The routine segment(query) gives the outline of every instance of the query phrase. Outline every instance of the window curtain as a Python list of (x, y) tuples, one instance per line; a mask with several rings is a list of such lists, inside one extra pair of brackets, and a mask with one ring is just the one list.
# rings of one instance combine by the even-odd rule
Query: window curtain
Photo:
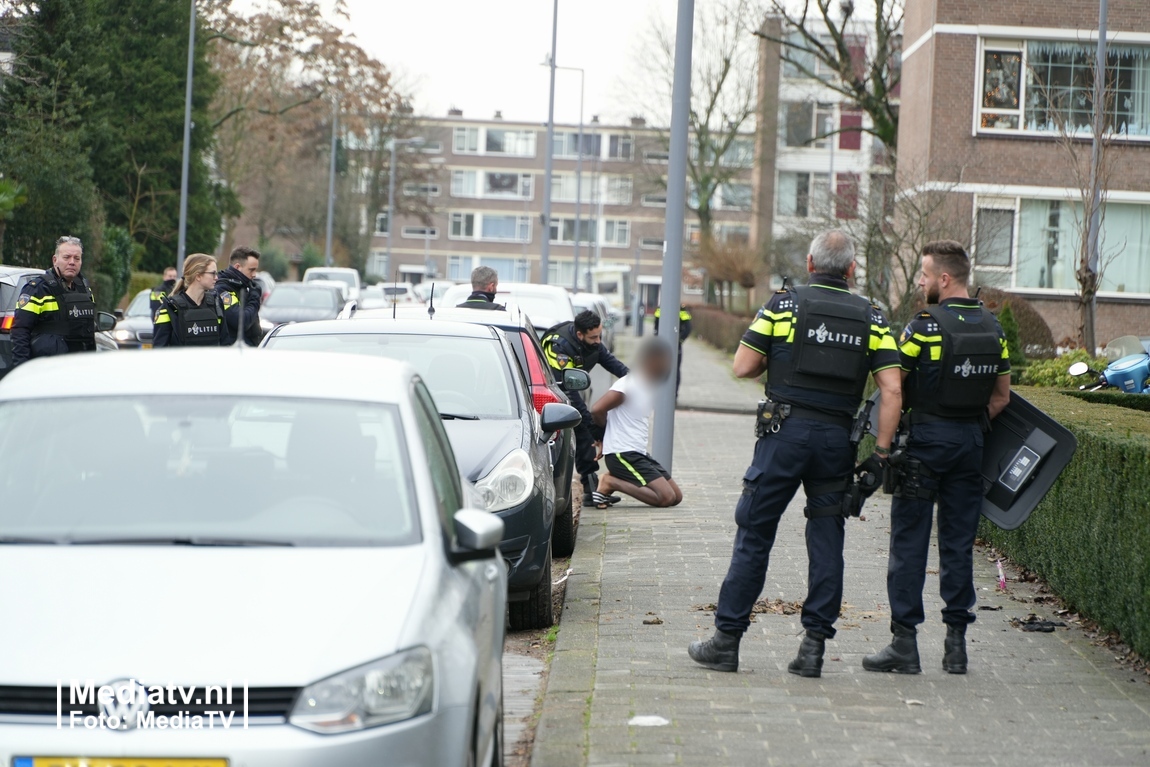
[(1081, 206), (1067, 201), (1037, 200), (1022, 200), (1020, 210), (1018, 240), (1018, 259), (1016, 271), (1016, 286), (1021, 287), (1073, 290), (1077, 285), (1075, 275), (1079, 239), (1077, 222), (1081, 217)]
[(1150, 205), (1119, 204), (1113, 203), (1106, 205), (1100, 241), (1102, 276), (1101, 290), (1134, 293), (1150, 293)]
[(1110, 66), (1119, 68), (1118, 91), (1115, 95), (1115, 108), (1117, 112), (1116, 131), (1123, 134), (1134, 136), (1150, 136), (1150, 46), (1113, 45), (1109, 47)]

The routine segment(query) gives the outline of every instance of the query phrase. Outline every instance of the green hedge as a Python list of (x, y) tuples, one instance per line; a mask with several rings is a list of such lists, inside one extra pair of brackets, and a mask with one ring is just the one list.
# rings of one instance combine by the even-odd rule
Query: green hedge
[(1078, 449), (1073, 460), (1029, 519), (1018, 530), (1006, 532), (982, 520), (980, 535), (1023, 566), (1038, 573), (1073, 609), (1096, 622), (1105, 630), (1116, 630), (1129, 645), (1144, 655), (1150, 655), (1150, 419), (1130, 409), (1088, 402), (1066, 393), (1032, 388), (1018, 392), (1071, 430), (1079, 440)]
[(124, 302), (125, 307), (141, 290), (148, 289), (160, 284), (164, 277), (160, 274), (146, 272), (132, 272)]
[(1150, 395), (1134, 395), (1108, 389), (1096, 391), (1067, 391), (1066, 394), (1092, 403), (1111, 405), (1141, 411), (1150, 412)]
[(735, 352), (744, 333), (754, 318), (730, 314), (716, 308), (704, 306), (691, 306), (690, 310), (692, 315), (692, 334), (718, 348), (731, 353)]
[(1086, 362), (1093, 370), (1104, 370), (1110, 362), (1106, 357), (1096, 358), (1084, 351), (1076, 349), (1069, 351), (1057, 358), (1031, 362), (1022, 373), (1021, 383), (1030, 386), (1036, 386), (1066, 388), (1074, 388), (1088, 381), (1087, 377), (1071, 377), (1066, 371), (1075, 362)]

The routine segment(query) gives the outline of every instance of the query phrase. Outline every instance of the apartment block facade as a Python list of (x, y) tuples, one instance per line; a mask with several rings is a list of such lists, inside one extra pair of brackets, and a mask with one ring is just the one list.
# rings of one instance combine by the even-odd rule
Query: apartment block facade
[[(1093, 76), (1099, 7), (1097, 0), (1061, 0), (1056, 6), (1037, 0), (906, 0), (899, 152), (900, 188), (911, 194), (929, 191), (945, 193), (961, 219), (969, 222), (976, 283), (1000, 287), (1028, 298), (1048, 320), (1056, 341), (1077, 336), (1076, 277), (1083, 230), (1083, 182), (1089, 171)], [(1103, 270), (1096, 322), (1098, 342), (1124, 334), (1150, 335), (1150, 10), (1144, 0), (1109, 0), (1106, 195), (1100, 251)]]
[[(375, 226), (367, 272), (416, 282), (435, 277), (464, 283), (476, 265), (496, 267), (504, 281), (543, 281), (540, 256), (544, 236), (550, 239), (548, 282), (567, 286), (575, 284), (575, 259), (578, 254), (580, 287), (585, 285), (588, 266), (613, 267), (633, 273), (638, 268), (639, 281), (657, 282), (662, 269), (666, 200), (664, 183), (667, 161), (664, 135), (637, 117), (626, 125), (601, 125), (594, 119), (583, 126), (581, 145), (578, 125), (556, 125), (554, 135), (551, 221), (543, 222), (546, 138), (546, 125), (491, 119), (472, 119), (453, 109), (446, 118), (419, 117), (415, 131), (426, 140), (418, 163), (427, 165), (427, 181), (407, 183), (398, 194), (426, 196), (432, 210), (430, 227), (420, 218), (399, 216), (391, 233), (391, 261), (386, 258), (389, 227), (385, 211), (370, 212)], [(716, 193), (714, 219), (717, 236), (749, 241), (751, 229), (753, 140), (749, 134), (731, 156), (738, 165), (736, 177)], [(698, 225), (690, 212), (686, 213), (687, 243), (698, 242)], [(688, 284), (687, 293), (701, 286)]]

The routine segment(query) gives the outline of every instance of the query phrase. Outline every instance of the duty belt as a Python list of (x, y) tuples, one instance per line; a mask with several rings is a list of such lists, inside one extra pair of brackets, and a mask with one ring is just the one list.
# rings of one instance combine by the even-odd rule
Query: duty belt
[(906, 425), (913, 425), (931, 423), (978, 424), (984, 432), (989, 431), (990, 427), (989, 419), (985, 413), (980, 415), (951, 417), (912, 410), (905, 414)]
[(814, 409), (785, 403), (777, 403), (767, 398), (759, 402), (757, 410), (756, 423), (756, 436), (761, 437), (771, 433), (776, 433), (780, 430), (782, 421), (791, 418), (808, 419), (843, 427), (849, 430), (854, 420), (849, 416), (843, 415), (837, 415)]

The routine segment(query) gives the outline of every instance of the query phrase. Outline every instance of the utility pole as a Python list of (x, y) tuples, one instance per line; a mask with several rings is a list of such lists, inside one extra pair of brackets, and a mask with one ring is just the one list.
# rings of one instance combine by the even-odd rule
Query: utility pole
[[(691, 66), (693, 35), (694, 0), (678, 0), (678, 6), (669, 157), (663, 267), (660, 295), (660, 310), (661, 318), (658, 335), (666, 340), (671, 353), (671, 370), (677, 369), (680, 300), (689, 132), (689, 115), (691, 104)], [(660, 387), (656, 397), (653, 457), (670, 472), (672, 465), (674, 438), (675, 392), (676, 379), (671, 375)]]
[[(332, 118), (332, 125), (330, 145), (329, 179), (325, 243), (325, 265), (329, 267), (334, 263), (332, 250), (333, 246), (333, 227), (335, 191), (338, 115), (338, 101), (333, 99)], [(390, 229), (390, 219), (388, 223)]]
[(182, 276), (187, 246), (186, 241), (190, 162), (190, 150), (192, 119), (193, 77), (194, 73), (196, 17), (195, 0), (191, 0), (186, 80), (185, 109), (182, 156), (182, 167), (179, 212), (177, 258), (177, 274)]
[(1089, 285), (1091, 292), (1087, 315), (1082, 318), (1084, 347), (1093, 355), (1096, 349), (1095, 322), (1097, 299), (1102, 195), (1102, 137), (1105, 130), (1105, 95), (1107, 48), (1108, 0), (1100, 0), (1098, 37), (1093, 88), (1093, 113), (1090, 182), (1091, 197), (1087, 238), (1088, 254), (1086, 268), (1087, 278), (1081, 281)]
[(541, 241), (541, 283), (545, 284), (549, 283), (549, 263), (551, 204), (553, 167), (554, 114), (556, 70), (555, 62), (557, 42), (557, 34), (558, 0), (554, 0), (551, 53), (548, 61), (550, 73), (550, 90), (545, 152), (545, 172), (542, 223), (543, 231)]

